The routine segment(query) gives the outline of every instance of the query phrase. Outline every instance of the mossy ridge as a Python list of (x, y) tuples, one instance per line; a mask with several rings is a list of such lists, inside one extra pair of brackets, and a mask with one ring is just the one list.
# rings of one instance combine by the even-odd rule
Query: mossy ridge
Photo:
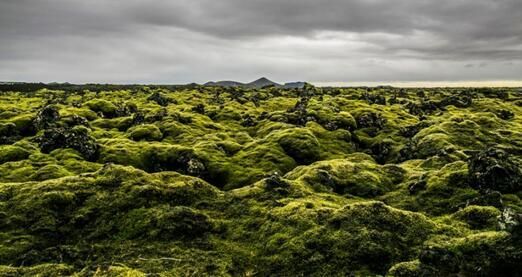
[(383, 166), (376, 164), (372, 157), (359, 153), (350, 155), (343, 159), (330, 160), (317, 162), (309, 166), (304, 166), (296, 168), (292, 171), (286, 174), (286, 178), (293, 180), (299, 180), (304, 182), (319, 192), (334, 192), (340, 194), (348, 194), (360, 197), (369, 198), (384, 194), (386, 192), (391, 191), (395, 184), (401, 183), (402, 175), (406, 173), (400, 168), (395, 172), (400, 176), (388, 176), (386, 169)]
[[(30, 235), (32, 253), (28, 252), (23, 255), (8, 255), (4, 260), (14, 264), (33, 264), (55, 258), (43, 255), (52, 249), (54, 245), (59, 244), (64, 246), (88, 241), (123, 240), (149, 238), (156, 235), (158, 239), (170, 238), (182, 241), (186, 237), (204, 241), (206, 233), (213, 232), (214, 222), (203, 212), (190, 207), (209, 200), (215, 201), (222, 195), (220, 191), (198, 179), (186, 177), (176, 178), (166, 175), (155, 176), (129, 167), (107, 166), (97, 172), (80, 176), (67, 177), (36, 183), (2, 184), (1, 190), (3, 213), (2, 231), (11, 232), (24, 232)], [(13, 242), (6, 238), (2, 244), (8, 249)]]
[(489, 231), (469, 235), (465, 237), (437, 243), (427, 243), (419, 255), (418, 259), (411, 262), (404, 263), (400, 263), (392, 267), (389, 272), (389, 276), (416, 276), (431, 275), (436, 276), (440, 275), (451, 276), (490, 276), (498, 274), (504, 276), (516, 276), (519, 272), (519, 267), (522, 260), (522, 251), (516, 246), (521, 244), (519, 238), (514, 238), (507, 232)]
[[(429, 233), (434, 232), (436, 224), (419, 214), (412, 213), (408, 214), (398, 210), (391, 209), (379, 202), (362, 202), (338, 208), (316, 206), (315, 202), (305, 202), (300, 204), (290, 203), (281, 207), (275, 207), (264, 220), (252, 221), (245, 221), (245, 229), (241, 232), (248, 232), (254, 228), (258, 229), (257, 234), (252, 234), (252, 240), (260, 240), (269, 242), (259, 252), (261, 264), (259, 268), (261, 275), (286, 275), (295, 274), (314, 275), (328, 274), (338, 275), (347, 274), (351, 272), (382, 273), (396, 260), (400, 260), (415, 256)], [(401, 239), (398, 239), (399, 233), (394, 233), (394, 226), (402, 226), (405, 233), (401, 233)], [(387, 228), (383, 220), (391, 224)], [(408, 232), (412, 235), (404, 237)]]

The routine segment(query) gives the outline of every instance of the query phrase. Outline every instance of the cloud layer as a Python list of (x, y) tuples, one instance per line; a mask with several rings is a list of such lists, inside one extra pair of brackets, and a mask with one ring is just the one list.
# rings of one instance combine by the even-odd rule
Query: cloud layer
[(143, 0), (0, 0), (0, 80), (141, 83), (182, 83), (224, 79), (247, 81), (264, 75), (277, 81), (302, 80), (322, 82), (379, 81), (499, 80), (519, 80), (522, 69), (522, 1), (518, 0), (327, 0), (323, 1), (305, 0), (193, 0), (189, 1)]

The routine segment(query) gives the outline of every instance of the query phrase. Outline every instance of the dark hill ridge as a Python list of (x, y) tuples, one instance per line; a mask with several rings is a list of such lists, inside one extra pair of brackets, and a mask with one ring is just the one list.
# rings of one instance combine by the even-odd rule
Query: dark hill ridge
[(294, 82), (286, 83), (283, 85), (272, 81), (265, 77), (262, 77), (254, 81), (247, 83), (243, 83), (235, 81), (219, 81), (215, 82), (211, 81), (204, 84), (204, 86), (208, 86), (231, 87), (236, 87), (253, 88), (258, 89), (267, 87), (271, 86), (285, 88), (302, 88), (306, 82)]
[(204, 84), (206, 86), (212, 86), (229, 87), (235, 87), (244, 86), (244, 84), (239, 82), (231, 81), (223, 81), (213, 82), (211, 81)]
[(269, 86), (273, 86), (280, 87), (281, 85), (268, 79), (264, 77), (254, 81), (247, 84), (246, 85), (247, 87), (256, 88), (261, 88)]
[(289, 83), (285, 83), (283, 87), (286, 88), (303, 88), (305, 86), (306, 82), (287, 82)]

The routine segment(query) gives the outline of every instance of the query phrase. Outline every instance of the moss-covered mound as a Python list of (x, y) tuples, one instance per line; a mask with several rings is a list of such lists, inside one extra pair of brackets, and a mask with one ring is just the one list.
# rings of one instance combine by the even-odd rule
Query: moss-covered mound
[(0, 85), (0, 276), (434, 276), (519, 276), (522, 259), (522, 91), (518, 89), (471, 89), (317, 88), (308, 84), (301, 88), (287, 89), (272, 87), (249, 89), (239, 87), (181, 86), (54, 85), (50, 87)]

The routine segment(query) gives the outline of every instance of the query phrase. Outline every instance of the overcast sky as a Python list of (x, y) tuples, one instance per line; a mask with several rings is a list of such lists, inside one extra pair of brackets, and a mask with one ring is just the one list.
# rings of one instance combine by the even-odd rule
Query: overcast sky
[(522, 0), (516, 0), (228, 0), (0, 0), (0, 81), (34, 81), (134, 83), (186, 83), (228, 79), (248, 81), (264, 76), (279, 82), (302, 80), (320, 82), (454, 81), (467, 80), (522, 80)]

